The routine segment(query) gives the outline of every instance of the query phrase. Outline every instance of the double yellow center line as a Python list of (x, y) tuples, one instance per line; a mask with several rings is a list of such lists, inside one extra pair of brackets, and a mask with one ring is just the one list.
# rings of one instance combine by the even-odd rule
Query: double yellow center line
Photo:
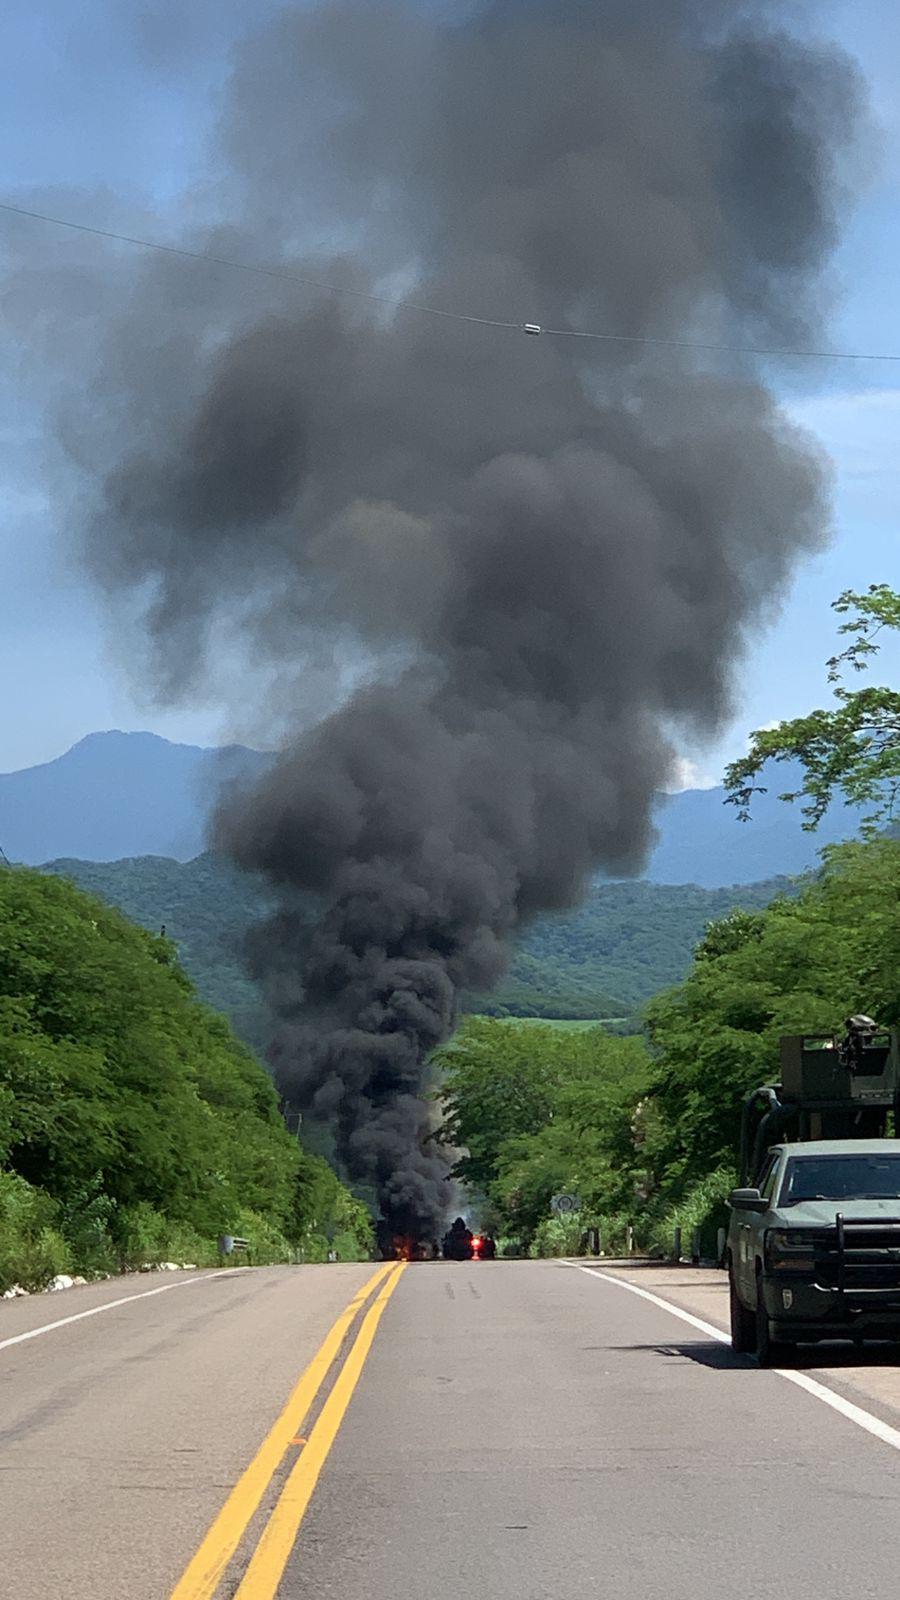
[(171, 1600), (211, 1600), (289, 1446), (293, 1443), (358, 1314), (375, 1289), (379, 1288), (306, 1442), (286, 1480), (238, 1588), (234, 1600), (273, 1600), (305, 1512), (355, 1389), (383, 1313), (404, 1269), (403, 1264), (388, 1263), (377, 1270), (336, 1320), (250, 1464), (235, 1485), (171, 1595)]

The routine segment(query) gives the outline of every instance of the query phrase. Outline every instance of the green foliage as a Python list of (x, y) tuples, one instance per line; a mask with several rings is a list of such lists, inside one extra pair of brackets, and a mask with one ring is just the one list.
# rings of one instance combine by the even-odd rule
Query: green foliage
[(247, 1249), (241, 1260), (252, 1266), (263, 1266), (289, 1261), (293, 1254), (293, 1246), (271, 1215), (264, 1215), (245, 1207), (239, 1207), (236, 1216), (235, 1231), (239, 1236), (247, 1239)]
[[(626, 1224), (633, 1224), (638, 1245), (669, 1251), (675, 1225), (683, 1227), (686, 1247), (694, 1227), (701, 1227), (703, 1253), (712, 1254), (736, 1163), (741, 1098), (750, 1088), (778, 1077), (780, 1034), (839, 1030), (846, 1015), (863, 1011), (885, 1024), (900, 1024), (900, 839), (883, 838), (828, 848), (821, 871), (763, 911), (733, 911), (705, 930), (686, 981), (656, 998), (646, 1010), (648, 1049), (640, 1038), (614, 1038), (601, 1028), (577, 1033), (480, 1019), (470, 1020), (438, 1059), (444, 1073), (445, 1138), (460, 1150), (456, 1172), (499, 1212), (498, 1234), (537, 1253), (573, 1253), (588, 1225), (602, 1222), (605, 1250), (622, 1249)], [(583, 1208), (576, 1222), (557, 1223), (550, 1215), (550, 1197), (565, 1190), (579, 1193)]]
[[(580, 1020), (590, 1026), (599, 1019), (627, 1019), (659, 989), (680, 980), (689, 969), (692, 951), (706, 924), (737, 906), (758, 909), (791, 886), (785, 879), (719, 890), (629, 882), (597, 884), (583, 908), (563, 916), (542, 919), (524, 933), (515, 948), (507, 976), (490, 996), (468, 996), (467, 1009), (488, 1014)], [(270, 904), (258, 881), (209, 853), (185, 864), (153, 856), (109, 863), (58, 861), (42, 871), (68, 876), (156, 934), (163, 923), (177, 946), (178, 958), (208, 1004), (227, 1015), (239, 1035), (255, 1050), (262, 1052), (272, 1028), (263, 997), (241, 966), (240, 947), (248, 929)]]
[(652, 1095), (658, 1119), (650, 1144), (651, 1161), (670, 1191), (680, 1192), (713, 1169), (734, 1163), (737, 1135), (737, 1108), (745, 1091), (779, 1074), (778, 1040), (781, 1033), (839, 1029), (845, 1016), (860, 1010), (887, 1024), (900, 1020), (900, 841), (882, 839), (828, 848), (822, 873), (808, 882), (798, 899), (778, 901), (758, 918), (711, 929), (685, 984), (654, 1001), (648, 1010), (648, 1028), (655, 1055)]
[(539, 1133), (550, 1119), (555, 1085), (555, 1061), (559, 1048), (559, 1036), (549, 1029), (510, 1027), (486, 1019), (470, 1018), (449, 1044), (436, 1053), (432, 1061), (441, 1078), (444, 1109), (443, 1142), (464, 1150), (457, 1163), (457, 1175), (489, 1197), (497, 1178), (501, 1149), (514, 1137)]
[(583, 1225), (577, 1217), (563, 1218), (552, 1216), (543, 1219), (537, 1226), (533, 1235), (530, 1253), (535, 1258), (552, 1258), (577, 1254), (580, 1250), (583, 1231)]
[(844, 671), (864, 672), (880, 648), (879, 635), (885, 630), (900, 631), (900, 593), (881, 583), (862, 593), (846, 590), (833, 605), (837, 613), (847, 617), (838, 632), (851, 640), (847, 647), (828, 661), (828, 677), (836, 702), (833, 708), (819, 710), (753, 733), (750, 753), (729, 767), (725, 777), (729, 800), (738, 807), (741, 819), (748, 820), (754, 794), (766, 792), (756, 780), (769, 761), (800, 760), (804, 775), (803, 788), (780, 795), (786, 801), (802, 800), (803, 827), (814, 832), (838, 792), (850, 803), (872, 807), (863, 823), (863, 834), (869, 838), (894, 819), (900, 784), (900, 692), (888, 687), (869, 685), (852, 691), (843, 685)]
[(262, 995), (244, 968), (240, 953), (248, 928), (271, 908), (266, 887), (254, 876), (240, 872), (225, 859), (206, 853), (186, 864), (156, 855), (105, 863), (71, 860), (57, 860), (41, 870), (70, 879), (90, 893), (119, 908), (131, 920), (157, 935), (163, 925), (176, 946), (179, 960), (208, 1005), (228, 1017), (241, 1039), (261, 1053), (269, 1039), (270, 1021)]
[(472, 1002), (473, 1008), (488, 1013), (591, 1020), (629, 1018), (660, 989), (680, 980), (689, 970), (693, 948), (707, 924), (739, 906), (750, 910), (766, 906), (777, 894), (791, 891), (787, 880), (771, 880), (765, 883), (710, 890), (691, 885), (668, 886), (637, 882), (596, 884), (585, 904), (573, 913), (541, 920), (523, 935), (512, 957), (509, 973), (494, 994)]
[(695, 1228), (700, 1231), (700, 1252), (702, 1257), (715, 1260), (718, 1230), (727, 1226), (729, 1213), (727, 1204), (728, 1196), (737, 1183), (736, 1168), (723, 1166), (695, 1182), (682, 1199), (651, 1221), (646, 1238), (639, 1242), (656, 1254), (667, 1256), (672, 1252), (676, 1227), (682, 1230), (682, 1253), (691, 1249)]
[(617, 1208), (633, 1196), (641, 1175), (632, 1127), (636, 1103), (645, 1089), (650, 1065), (642, 1040), (613, 1038), (602, 1029), (562, 1032), (549, 1028), (517, 1026), (488, 1019), (470, 1019), (436, 1059), (442, 1073), (443, 1141), (460, 1151), (455, 1174), (480, 1193), (501, 1222), (500, 1232), (527, 1245), (536, 1238), (555, 1192), (576, 1190), (584, 1200), (585, 1214)]
[(0, 1292), (15, 1284), (30, 1291), (41, 1288), (56, 1275), (69, 1270), (71, 1263), (70, 1250), (59, 1229), (58, 1209), (49, 1196), (34, 1188), (14, 1173), (0, 1171)]
[(156, 1210), (147, 1202), (139, 1201), (133, 1205), (122, 1209), (116, 1218), (115, 1231), (115, 1270), (137, 1270), (164, 1262), (189, 1263), (199, 1267), (215, 1265), (219, 1259), (215, 1240), (201, 1236), (195, 1229)]
[(296, 1186), (293, 1236), (299, 1241), (304, 1260), (327, 1260), (329, 1251), (334, 1252), (339, 1260), (369, 1259), (374, 1250), (374, 1230), (371, 1214), (365, 1204), (351, 1193), (338, 1179), (334, 1171), (323, 1158), (305, 1153)]
[(134, 927), (120, 914), (56, 877), (13, 868), (0, 874), (0, 1154), (9, 1207), (7, 1259), (0, 1276), (27, 1272), (30, 1282), (55, 1274), (64, 1255), (84, 1271), (108, 1271), (166, 1259), (211, 1262), (220, 1232), (247, 1233), (255, 1261), (286, 1260), (311, 1221), (353, 1234), (365, 1254), (372, 1231), (365, 1211), (318, 1158), (307, 1155), (285, 1129), (272, 1083), (250, 1051), (236, 1039), (226, 1021), (198, 1001), (167, 940)]

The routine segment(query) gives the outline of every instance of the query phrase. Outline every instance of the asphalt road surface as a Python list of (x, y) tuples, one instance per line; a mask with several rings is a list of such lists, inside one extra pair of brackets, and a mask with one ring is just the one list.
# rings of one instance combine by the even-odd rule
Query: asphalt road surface
[(627, 1274), (644, 1293), (564, 1263), (489, 1263), (331, 1266), (133, 1279), (0, 1306), (0, 1593), (21, 1600), (187, 1600), (339, 1597), (343, 1600), (572, 1600), (608, 1594), (619, 1600), (699, 1600), (731, 1593), (822, 1600), (892, 1594), (896, 1584), (893, 1521), (900, 1504), (900, 1415), (891, 1405), (895, 1368), (876, 1356), (871, 1370), (891, 1378), (882, 1393), (859, 1371), (806, 1362), (799, 1382), (733, 1357), (705, 1319), (721, 1320), (721, 1281), (708, 1284), (698, 1326), (645, 1295), (690, 1305), (690, 1276)]

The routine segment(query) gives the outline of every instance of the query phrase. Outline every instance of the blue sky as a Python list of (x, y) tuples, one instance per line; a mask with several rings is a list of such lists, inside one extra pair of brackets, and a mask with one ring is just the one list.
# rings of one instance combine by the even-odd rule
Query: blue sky
[[(182, 195), (196, 173), (234, 40), (274, 4), (239, 0), (154, 0), (139, 10), (107, 0), (38, 0), (6, 23), (0, 74), (0, 144), (5, 154), (0, 198), (27, 203), (37, 194), (71, 213), (70, 188), (93, 195), (98, 214), (116, 197), (143, 211), (161, 238), (175, 234)], [(0, 393), (0, 549), (4, 570), (0, 670), (7, 688), (0, 725), (0, 771), (55, 757), (88, 731), (107, 727), (150, 728), (172, 738), (212, 743), (247, 732), (214, 703), (170, 714), (141, 701), (122, 666), (121, 637), (113, 649), (104, 610), (69, 560), (67, 531), (50, 505), (43, 473), (40, 416), (16, 394), (18, 370), (8, 371)], [(804, 566), (767, 630), (755, 641), (741, 678), (741, 706), (733, 725), (715, 749), (684, 751), (686, 778), (717, 778), (724, 761), (744, 748), (748, 729), (820, 704), (824, 691), (823, 661), (834, 644), (828, 605), (841, 588), (898, 579), (900, 364), (806, 363), (780, 378), (786, 407), (821, 440), (834, 464), (836, 538), (827, 552)], [(830, 326), (835, 348), (900, 351), (900, 313), (896, 288), (900, 236), (900, 45), (896, 0), (822, 0), (814, 7), (818, 31), (840, 40), (857, 56), (868, 80), (879, 130), (857, 182), (856, 211), (836, 264), (841, 297)], [(35, 259), (52, 248), (51, 231), (33, 224)]]

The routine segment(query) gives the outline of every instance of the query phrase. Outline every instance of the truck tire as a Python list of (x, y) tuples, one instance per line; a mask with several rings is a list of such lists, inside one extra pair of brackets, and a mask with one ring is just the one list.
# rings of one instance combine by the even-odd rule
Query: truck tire
[(739, 1299), (731, 1270), (729, 1266), (729, 1287), (731, 1346), (734, 1353), (744, 1354), (752, 1352), (756, 1349), (756, 1322), (754, 1314), (745, 1308)]
[(787, 1348), (781, 1343), (772, 1340), (770, 1333), (770, 1325), (761, 1286), (757, 1278), (757, 1293), (755, 1317), (755, 1348), (759, 1367), (768, 1368), (783, 1365)]

